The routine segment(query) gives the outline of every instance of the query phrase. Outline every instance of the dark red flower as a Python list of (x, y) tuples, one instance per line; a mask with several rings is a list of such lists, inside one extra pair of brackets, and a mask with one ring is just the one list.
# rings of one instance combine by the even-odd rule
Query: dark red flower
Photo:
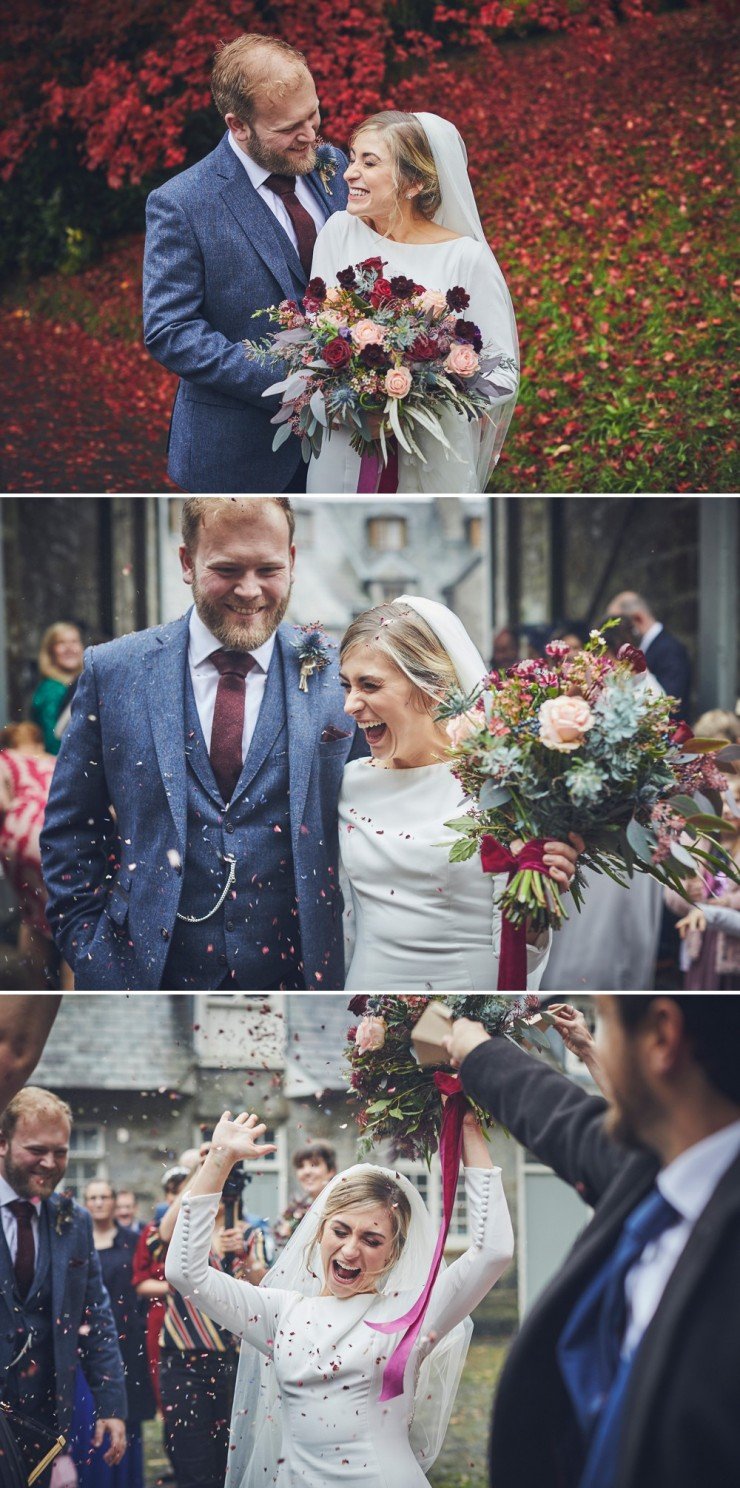
[(338, 285), (344, 289), (349, 290), (355, 288), (357, 282), (355, 270), (350, 266), (338, 272), (336, 277)]
[(369, 999), (368, 995), (356, 995), (349, 1001), (348, 1006), (349, 1010), (354, 1014), (358, 1016), (363, 1016), (366, 1010)]
[(482, 350), (482, 338), (480, 330), (474, 322), (460, 319), (456, 323), (454, 333), (456, 340), (471, 344), (478, 354)]
[(319, 277), (315, 277), (308, 282), (304, 297), (304, 303), (306, 296), (323, 303), (326, 298), (327, 290), (325, 282)]
[(447, 303), (451, 311), (459, 312), (467, 308), (470, 302), (470, 296), (462, 287), (456, 286), (447, 291), (446, 296)]
[(379, 277), (375, 282), (369, 295), (370, 304), (376, 308), (390, 301), (393, 297), (393, 293), (390, 282), (386, 279)]
[(385, 349), (379, 345), (371, 343), (363, 348), (360, 353), (358, 360), (367, 368), (371, 370), (375, 370), (387, 368), (391, 365), (391, 360)]
[(323, 302), (306, 293), (303, 298), (302, 304), (304, 312), (308, 315), (317, 313), (321, 310)]
[(635, 674), (644, 673), (647, 669), (647, 663), (643, 652), (629, 643), (625, 643), (617, 650), (617, 661), (627, 661)]
[(321, 355), (323, 359), (332, 369), (337, 370), (344, 368), (351, 361), (352, 353), (350, 344), (341, 337), (337, 336), (330, 341), (323, 347)]
[(411, 345), (408, 354), (409, 358), (413, 360), (431, 361), (441, 355), (441, 349), (437, 341), (432, 337), (424, 333), (420, 333)]
[(682, 744), (694, 737), (692, 729), (685, 723), (681, 722), (677, 727), (671, 737), (671, 742), (678, 745)]
[(358, 267), (368, 272), (373, 272), (379, 275), (381, 274), (386, 262), (379, 257), (372, 257), (360, 262)]
[(400, 300), (410, 299), (416, 291), (416, 286), (413, 280), (402, 275), (391, 277), (390, 284), (394, 297)]

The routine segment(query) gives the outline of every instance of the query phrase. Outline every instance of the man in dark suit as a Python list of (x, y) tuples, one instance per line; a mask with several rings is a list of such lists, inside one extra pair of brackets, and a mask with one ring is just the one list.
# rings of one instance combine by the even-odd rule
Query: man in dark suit
[(97, 1447), (109, 1438), (105, 1461), (110, 1465), (120, 1462), (126, 1450), (126, 1398), (123, 1370), (114, 1321), (94, 1245), (90, 1215), (70, 1199), (53, 1193), (66, 1171), (72, 1120), (69, 1107), (46, 1089), (28, 1086), (12, 1099), (0, 1119), (0, 1399), (13, 1410), (13, 1429), (29, 1472), (47, 1453), (53, 1438), (68, 1431), (73, 1407), (80, 1327), (83, 1322), (89, 1327), (82, 1365), (96, 1404), (97, 1417), (93, 1440)]
[(151, 355), (181, 378), (174, 405), (169, 440), (169, 474), (180, 488), (196, 493), (305, 491), (306, 468), (294, 436), (273, 453), (271, 418), (279, 403), (261, 395), (281, 374), (246, 357), (242, 341), (258, 339), (275, 329), (261, 312), (285, 299), (301, 300), (309, 280), (314, 239), (330, 215), (346, 206), (345, 156), (326, 144), (318, 147), (319, 107), (315, 84), (303, 56), (276, 38), (244, 34), (217, 51), (212, 77), (212, 93), (228, 130), (213, 152), (151, 193), (147, 203), (147, 229), (144, 266), (144, 338)]
[(690, 715), (691, 665), (686, 647), (656, 619), (648, 601), (635, 591), (624, 591), (614, 596), (608, 607), (608, 615), (622, 617), (630, 628), (632, 641), (643, 653), (649, 670), (668, 695), (677, 699), (679, 706), (673, 711), (676, 721), (688, 722)]
[(525, 1320), (504, 1367), (495, 1403), (491, 1441), (491, 1481), (495, 1488), (603, 1488), (736, 1488), (740, 1480), (740, 1266), (740, 999), (733, 997), (636, 997), (598, 997), (598, 1051), (610, 1102), (591, 1096), (567, 1078), (505, 1039), (489, 1039), (481, 1025), (460, 1019), (447, 1043), (467, 1093), (595, 1208), (595, 1216)]

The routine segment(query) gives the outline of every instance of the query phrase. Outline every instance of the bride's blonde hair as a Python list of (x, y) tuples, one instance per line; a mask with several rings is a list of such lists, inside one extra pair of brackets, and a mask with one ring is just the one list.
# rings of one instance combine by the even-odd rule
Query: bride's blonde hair
[(366, 130), (373, 129), (383, 136), (390, 153), (396, 191), (399, 198), (411, 187), (419, 187), (412, 199), (413, 209), (425, 219), (432, 220), (441, 203), (441, 189), (434, 157), (425, 131), (413, 114), (394, 110), (387, 110), (368, 117), (359, 124), (351, 136), (350, 145), (354, 148), (359, 137)]
[(383, 1172), (341, 1176), (326, 1200), (320, 1225), (315, 1237), (306, 1254), (306, 1265), (310, 1271), (314, 1252), (321, 1241), (326, 1224), (338, 1213), (358, 1209), (363, 1209), (375, 1204), (381, 1204), (387, 1211), (392, 1226), (392, 1248), (386, 1273), (397, 1263), (404, 1247), (411, 1222), (411, 1206), (408, 1198), (399, 1185)]
[(342, 640), (340, 650), (340, 665), (351, 649), (360, 644), (375, 646), (405, 675), (422, 696), (420, 703), (429, 712), (450, 689), (458, 685), (458, 678), (451, 659), (436, 634), (420, 614), (399, 601), (392, 601), (363, 612), (349, 626)]

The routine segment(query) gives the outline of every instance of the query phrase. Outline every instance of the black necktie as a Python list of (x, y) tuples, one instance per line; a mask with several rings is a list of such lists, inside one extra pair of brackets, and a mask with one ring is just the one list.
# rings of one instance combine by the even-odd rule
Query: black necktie
[(20, 1296), (25, 1299), (30, 1289), (33, 1279), (35, 1267), (35, 1249), (32, 1225), (32, 1217), (34, 1213), (34, 1206), (27, 1200), (16, 1199), (7, 1204), (17, 1221), (17, 1244), (14, 1271)]
[(295, 190), (296, 180), (294, 176), (271, 174), (263, 184), (282, 199), (295, 230), (299, 257), (307, 277), (310, 277), (313, 250), (317, 235), (316, 225), (310, 214), (300, 203)]

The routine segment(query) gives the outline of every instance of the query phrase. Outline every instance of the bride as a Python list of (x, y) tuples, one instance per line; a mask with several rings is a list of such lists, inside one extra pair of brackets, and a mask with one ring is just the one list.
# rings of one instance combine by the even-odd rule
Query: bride
[[(451, 864), (448, 851), (456, 836), (443, 823), (464, 813), (468, 803), (446, 760), (450, 742), (445, 726), (434, 719), (437, 705), (453, 686), (469, 695), (488, 670), (458, 617), (443, 605), (422, 597), (402, 595), (398, 600), (368, 610), (351, 623), (340, 645), (340, 681), (346, 693), (345, 710), (363, 731), (371, 753), (346, 765), (339, 800), (340, 857), (350, 885), (355, 944), (345, 986), (352, 991), (496, 990), (501, 917), (494, 903), (506, 881), (483, 873), (478, 856)], [(573, 833), (570, 844), (549, 841), (544, 858), (558, 884), (569, 887), (584, 842)], [(529, 989), (537, 988), (548, 955), (549, 937), (527, 932), (527, 969)]]
[[(462, 286), (471, 298), (464, 315), (480, 328), (484, 350), (503, 359), (491, 377), (496, 395), (490, 414), (473, 422), (450, 411), (442, 416), (443, 429), (453, 448), (449, 453), (431, 434), (415, 435), (428, 463), (424, 464), (399, 448), (398, 492), (482, 492), (498, 459), (515, 404), (518, 384), (518, 343), (513, 309), (504, 277), (487, 243), (467, 172), (467, 154), (459, 133), (451, 122), (430, 113), (411, 114), (389, 111), (367, 118), (354, 133), (345, 178), (350, 189), (347, 210), (331, 215), (316, 239), (311, 273), (332, 287), (343, 269), (372, 257), (385, 261), (384, 276), (404, 275), (434, 292)], [(324, 441), (320, 455), (308, 465), (307, 491), (317, 493), (357, 492), (361, 457), (351, 448), (349, 431), (337, 426)]]
[(419, 1193), (402, 1175), (364, 1163), (339, 1173), (317, 1198), (261, 1286), (255, 1287), (210, 1267), (208, 1259), (215, 1216), (225, 1180), (236, 1162), (258, 1158), (276, 1148), (258, 1143), (266, 1128), (255, 1115), (225, 1113), (216, 1128), (208, 1155), (184, 1196), (166, 1261), (166, 1280), (205, 1314), (253, 1346), (242, 1348), (233, 1412), (227, 1488), (320, 1488), (351, 1483), (356, 1488), (425, 1488), (425, 1472), (439, 1452), (449, 1420), (472, 1329), (467, 1316), (500, 1277), (513, 1256), (513, 1235), (499, 1168), (494, 1168), (480, 1127), (469, 1112), (463, 1128), (463, 1159), (473, 1245), (435, 1281), (420, 1335), (405, 1368), (403, 1394), (380, 1401), (385, 1364), (404, 1330), (388, 1334), (373, 1328), (400, 1318), (420, 1295), (432, 1264), (436, 1233)]

